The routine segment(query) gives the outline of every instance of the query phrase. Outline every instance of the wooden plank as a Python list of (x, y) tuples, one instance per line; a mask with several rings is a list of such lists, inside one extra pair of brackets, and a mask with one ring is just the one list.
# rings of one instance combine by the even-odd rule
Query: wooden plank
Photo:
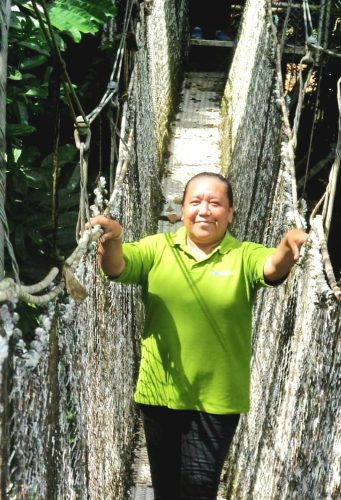
[[(222, 41), (207, 39), (191, 39), (190, 42), (192, 46), (202, 46), (223, 47), (234, 48), (236, 45), (235, 41)], [(289, 47), (291, 46), (285, 46), (284, 51), (284, 53), (303, 55), (305, 54), (305, 47), (303, 46)]]
[(191, 39), (190, 41), (191, 45), (198, 46), (205, 46), (224, 47), (228, 47), (230, 48), (235, 47), (235, 41), (222, 41), (210, 39)]
[(306, 51), (304, 46), (296, 46), (294, 47), (290, 46), (285, 46), (284, 49), (284, 53), (289, 54), (293, 54), (304, 55)]

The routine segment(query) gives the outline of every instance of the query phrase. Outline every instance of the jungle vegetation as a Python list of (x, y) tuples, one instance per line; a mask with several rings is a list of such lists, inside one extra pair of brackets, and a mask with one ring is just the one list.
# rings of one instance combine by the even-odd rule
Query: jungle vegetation
[[(7, 166), (6, 207), (11, 239), (19, 266), (21, 281), (27, 285), (41, 280), (53, 265), (60, 265), (76, 246), (75, 230), (79, 204), (79, 157), (74, 140), (74, 126), (68, 103), (67, 91), (62, 83), (63, 64), (69, 74), (73, 88), (85, 112), (90, 112), (98, 103), (105, 90), (115, 55), (115, 37), (117, 10), (115, 0), (54, 0), (47, 3), (27, 0), (13, 0), (9, 33), (7, 100)], [(101, 167), (102, 153), (101, 117), (93, 126), (92, 151), (90, 185), (93, 189)], [(52, 25), (56, 43), (63, 63), (57, 57), (45, 36), (49, 20)], [(32, 322), (37, 313), (29, 307), (20, 305), (22, 322)], [(111, 32), (106, 37), (104, 26)], [(44, 6), (47, 10), (48, 16), (44, 15)], [(6, 269), (12, 269), (9, 262)]]

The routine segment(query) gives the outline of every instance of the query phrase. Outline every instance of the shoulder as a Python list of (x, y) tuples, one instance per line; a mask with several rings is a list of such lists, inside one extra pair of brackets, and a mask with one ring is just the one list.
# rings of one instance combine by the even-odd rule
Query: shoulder
[(268, 247), (262, 244), (249, 241), (242, 241), (238, 240), (230, 235), (229, 240), (229, 246), (232, 253), (233, 254), (244, 262), (247, 266), (248, 264), (253, 265), (259, 262), (264, 262), (268, 256), (274, 252), (275, 248)]
[(260, 243), (258, 243), (250, 241), (244, 241), (242, 242), (241, 243), (241, 247), (242, 247), (244, 251), (249, 251), (251, 252), (255, 250), (260, 250), (270, 248)]
[(123, 249), (129, 251), (129, 249), (133, 247), (138, 248), (141, 250), (153, 250), (155, 251), (163, 249), (166, 246), (173, 243), (175, 235), (175, 233), (155, 233), (157, 234), (149, 235), (144, 237), (139, 240), (130, 242), (123, 242)]
[(275, 248), (270, 247), (257, 243), (247, 241), (242, 243), (242, 259), (246, 270), (252, 271), (257, 270), (259, 276), (263, 276), (263, 272), (265, 263), (270, 256), (275, 252)]
[(261, 244), (248, 241), (243, 241), (239, 240), (233, 236), (229, 233), (227, 233), (223, 240), (221, 244), (222, 251), (232, 251), (239, 254), (245, 254), (252, 253), (253, 251), (257, 251), (268, 248)]

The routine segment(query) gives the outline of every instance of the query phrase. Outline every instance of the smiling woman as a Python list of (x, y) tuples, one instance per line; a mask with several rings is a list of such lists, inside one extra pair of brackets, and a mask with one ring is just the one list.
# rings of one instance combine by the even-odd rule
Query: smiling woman
[(277, 283), (285, 278), (299, 256), (299, 250), (308, 236), (301, 231), (291, 231), (286, 234), (276, 249), (249, 242), (240, 242), (229, 233), (228, 228), (233, 219), (232, 189), (228, 181), (220, 175), (204, 172), (189, 180), (184, 193), (182, 207), (183, 226), (176, 233), (156, 234), (135, 242), (122, 244), (122, 228), (118, 222), (99, 216), (91, 220), (93, 225), (101, 225), (103, 232), (99, 248), (99, 256), (102, 269), (110, 278), (123, 283), (141, 284), (146, 313), (145, 327), (141, 342), (141, 363), (134, 397), (143, 418), (155, 497), (159, 500), (201, 499), (212, 500), (216, 498), (221, 470), (241, 413), (249, 411), (249, 400), (252, 308), (259, 287)]
[(229, 195), (232, 191), (229, 182), (223, 177), (218, 174), (206, 173), (202, 173), (194, 177), (187, 183), (184, 194), (182, 206), (182, 220), (187, 232), (187, 246), (194, 253), (196, 257), (203, 258), (208, 254), (220, 243), (233, 219), (234, 210), (230, 201)]

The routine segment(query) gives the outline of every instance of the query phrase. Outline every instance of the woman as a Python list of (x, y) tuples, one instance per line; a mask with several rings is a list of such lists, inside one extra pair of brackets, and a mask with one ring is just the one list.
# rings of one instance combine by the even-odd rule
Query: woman
[(190, 179), (185, 189), (182, 206), (183, 226), (176, 233), (158, 234), (144, 238), (138, 242), (121, 244), (122, 229), (119, 223), (101, 216), (95, 217), (91, 222), (102, 226), (103, 230), (99, 251), (102, 269), (108, 276), (120, 282), (141, 284), (146, 308), (145, 327), (141, 345), (141, 364), (134, 398), (140, 409), (143, 419), (155, 496), (156, 500), (215, 500), (220, 476), (226, 454), (238, 423), (239, 415), (248, 411), (251, 345), (251, 314), (257, 288), (282, 282), (298, 259), (300, 250), (308, 235), (298, 230), (289, 231), (275, 250), (250, 242), (240, 243), (227, 230), (233, 219), (233, 199), (230, 183), (221, 175), (203, 172)]

